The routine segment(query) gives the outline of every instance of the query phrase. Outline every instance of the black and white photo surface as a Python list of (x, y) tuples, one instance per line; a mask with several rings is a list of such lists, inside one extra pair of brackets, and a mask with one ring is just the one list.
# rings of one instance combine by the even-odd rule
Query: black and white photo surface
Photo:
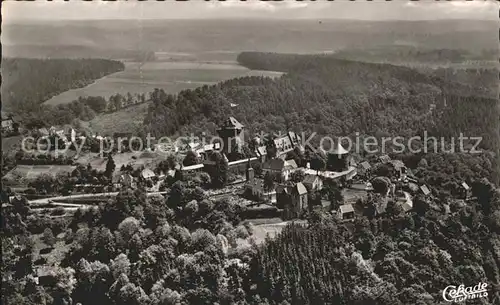
[(2, 305), (83, 305), (322, 305), (391, 305), (500, 304), (500, 200), (499, 7), (498, 1), (196, 1), (3, 1), (1, 34), (2, 232)]

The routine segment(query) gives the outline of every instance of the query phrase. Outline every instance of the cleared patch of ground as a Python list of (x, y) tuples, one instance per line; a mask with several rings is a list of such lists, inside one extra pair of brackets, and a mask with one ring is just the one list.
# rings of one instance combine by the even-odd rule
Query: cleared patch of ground
[(205, 85), (215, 84), (220, 81), (231, 79), (236, 77), (251, 76), (268, 76), (273, 77), (282, 75), (282, 72), (262, 71), (257, 71), (250, 70), (235, 63), (225, 62), (187, 61), (182, 62), (174, 61), (155, 61), (146, 63), (134, 62), (125, 62), (125, 70), (104, 77), (85, 87), (66, 91), (44, 102), (53, 105), (69, 103), (81, 96), (102, 96), (107, 99), (112, 95), (119, 93), (124, 95), (129, 92), (133, 94), (138, 93), (147, 93), (151, 92), (156, 88), (162, 88), (168, 93), (177, 93), (182, 90), (187, 89), (193, 89)]
[(34, 180), (42, 174), (47, 173), (55, 177), (58, 173), (69, 173), (73, 171), (77, 166), (63, 165), (18, 165), (4, 176), (2, 178), (3, 183), (8, 186), (26, 186), (29, 182)]
[[(115, 163), (116, 169), (118, 171), (122, 165), (126, 165), (130, 164), (134, 167), (146, 166), (145, 167), (153, 168), (157, 163), (166, 158), (166, 156), (162, 154), (158, 154), (154, 152), (127, 152), (113, 155), (113, 159)], [(107, 158), (99, 156), (97, 153), (88, 153), (78, 158), (77, 163), (84, 165), (90, 164), (94, 170), (103, 171), (106, 169)]]
[(245, 239), (237, 239), (238, 248), (250, 247), (252, 243), (252, 239), (255, 244), (260, 244), (264, 242), (268, 235), (270, 239), (276, 237), (283, 229), (288, 224), (293, 222), (299, 224), (304, 224), (308, 223), (304, 220), (283, 221), (279, 218), (269, 218), (265, 219), (257, 219), (249, 220), (253, 225), (253, 234), (249, 238)]
[(149, 103), (145, 103), (136, 105), (111, 113), (102, 114), (97, 116), (92, 120), (84, 124), (94, 132), (96, 132), (102, 135), (112, 135), (117, 132), (124, 133), (131, 132), (129, 133), (134, 133), (141, 127), (148, 108)]

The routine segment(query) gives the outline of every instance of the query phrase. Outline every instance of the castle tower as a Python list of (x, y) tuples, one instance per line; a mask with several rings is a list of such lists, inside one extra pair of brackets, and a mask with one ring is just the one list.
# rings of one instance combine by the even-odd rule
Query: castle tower
[(244, 126), (240, 123), (233, 117), (229, 117), (220, 127), (217, 131), (219, 136), (223, 141), (222, 145), (223, 145), (222, 151), (226, 154), (230, 154), (232, 152), (238, 152), (239, 147), (240, 147), (244, 144), (243, 133)]
[(350, 155), (348, 151), (342, 146), (340, 142), (339, 143), (338, 141), (336, 146), (333, 150), (329, 152), (328, 157), (328, 168), (333, 171), (337, 172), (341, 172), (346, 170), (349, 168), (350, 160)]

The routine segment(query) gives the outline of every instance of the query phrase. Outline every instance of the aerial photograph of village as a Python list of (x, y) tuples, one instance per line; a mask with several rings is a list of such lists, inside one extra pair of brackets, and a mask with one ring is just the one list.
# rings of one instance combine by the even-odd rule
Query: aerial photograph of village
[(2, 304), (85, 305), (158, 305), (219, 304), (255, 305), (288, 304), (389, 305), (500, 304), (500, 137), (498, 3), (494, 1), (432, 2), (377, 2), (229, 1), (153, 2), (4, 1), (2, 8), (1, 120), (2, 146), (1, 214), (2, 228)]

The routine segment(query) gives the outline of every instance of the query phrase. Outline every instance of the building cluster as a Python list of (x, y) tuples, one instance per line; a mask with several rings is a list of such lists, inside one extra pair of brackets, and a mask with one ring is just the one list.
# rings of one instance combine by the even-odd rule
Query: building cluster
[[(395, 160), (386, 155), (383, 155), (377, 158), (378, 165), (384, 165), (388, 171), (389, 178), (384, 176), (372, 178), (373, 173), (373, 169), (369, 162), (365, 161), (358, 164), (358, 168), (359, 178), (369, 182), (366, 183), (366, 190), (373, 194), (378, 194), (380, 200), (376, 200), (371, 209), (371, 215), (376, 216), (386, 213), (387, 203), (390, 198), (402, 208), (403, 212), (407, 213), (413, 211), (413, 196), (420, 195), (426, 197), (432, 196), (432, 191), (427, 185), (419, 183), (419, 181), (414, 175), (411, 169), (407, 168), (401, 160)], [(471, 187), (465, 182), (461, 182), (460, 189), (459, 199), (467, 201), (471, 196)], [(387, 188), (380, 188), (375, 185), (387, 185)]]
[[(256, 175), (255, 171), (252, 167), (248, 167), (247, 171), (245, 189), (246, 193), (250, 195), (256, 200), (269, 202), (270, 204), (285, 203), (284, 209), (284, 218), (291, 218), (298, 217), (301, 213), (308, 208), (308, 199), (310, 194), (322, 190), (325, 179), (337, 180), (344, 184), (348, 181), (353, 179), (357, 172), (356, 167), (352, 166), (352, 159), (348, 151), (344, 149), (339, 142), (333, 150), (329, 152), (329, 166), (328, 170), (316, 170), (312, 169), (308, 161), (305, 167), (301, 167), (293, 160), (286, 160), (287, 153), (298, 147), (303, 150), (300, 146), (300, 138), (294, 132), (289, 132), (284, 136), (273, 140), (274, 143), (275, 153), (272, 157), (268, 152), (266, 146), (257, 146), (256, 153), (261, 163), (261, 169), (259, 175)], [(298, 171), (302, 172), (305, 175), (301, 181), (293, 181), (292, 174)]]

